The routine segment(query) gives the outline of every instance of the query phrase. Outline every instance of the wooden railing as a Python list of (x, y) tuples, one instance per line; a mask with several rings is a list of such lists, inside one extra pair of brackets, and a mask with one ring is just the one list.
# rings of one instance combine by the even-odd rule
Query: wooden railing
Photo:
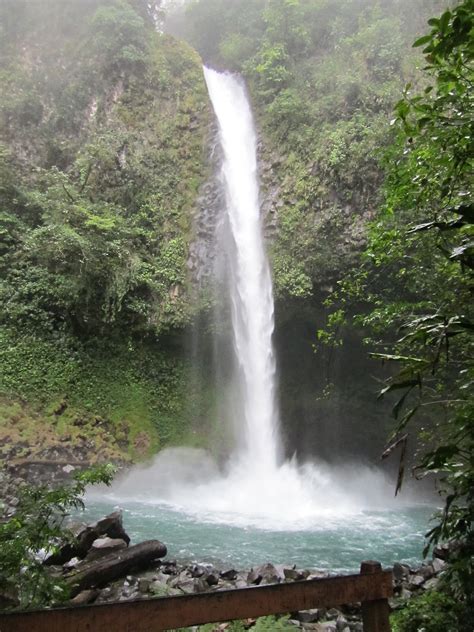
[(192, 595), (169, 597), (117, 603), (0, 614), (0, 632), (155, 632), (208, 623), (251, 618), (273, 614), (281, 614), (321, 607), (331, 607), (361, 602), (364, 632), (390, 632), (388, 599), (393, 593), (391, 571), (383, 571), (379, 562), (362, 562), (360, 574), (253, 587)]

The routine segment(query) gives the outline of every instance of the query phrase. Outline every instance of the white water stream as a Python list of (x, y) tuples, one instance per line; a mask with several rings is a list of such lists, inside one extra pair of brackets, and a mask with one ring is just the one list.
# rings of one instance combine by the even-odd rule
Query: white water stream
[(276, 470), (279, 455), (278, 412), (275, 400), (275, 376), (276, 372), (272, 341), (274, 325), (272, 283), (269, 266), (264, 248), (261, 222), (257, 162), (257, 142), (252, 115), (244, 86), (235, 76), (224, 74), (205, 68), (205, 78), (219, 126), (219, 138), (223, 152), (222, 181), (225, 192), (226, 213), (232, 240), (227, 254), (230, 268), (229, 291), (231, 302), (232, 334), (238, 367), (243, 416), (240, 425), (243, 437), (239, 457), (242, 467), (257, 468), (256, 474), (265, 476)]
[(329, 467), (311, 464), (299, 466), (295, 460), (282, 462), (279, 432), (279, 418), (275, 389), (275, 360), (272, 346), (273, 320), (273, 298), (271, 276), (264, 246), (260, 213), (256, 134), (249, 102), (242, 81), (235, 76), (205, 69), (205, 78), (218, 123), (223, 159), (221, 178), (225, 193), (225, 212), (230, 234), (227, 256), (229, 271), (228, 291), (231, 307), (233, 344), (236, 357), (238, 388), (241, 398), (241, 418), (236, 420), (242, 439), (224, 473), (203, 450), (168, 449), (159, 454), (151, 465), (135, 469), (112, 488), (112, 499), (117, 502), (138, 501), (144, 504), (162, 504), (203, 521), (278, 530), (318, 529), (338, 522), (342, 516), (361, 514), (368, 510), (383, 510), (400, 506), (400, 500), (393, 500), (393, 485), (380, 472), (363, 466)]

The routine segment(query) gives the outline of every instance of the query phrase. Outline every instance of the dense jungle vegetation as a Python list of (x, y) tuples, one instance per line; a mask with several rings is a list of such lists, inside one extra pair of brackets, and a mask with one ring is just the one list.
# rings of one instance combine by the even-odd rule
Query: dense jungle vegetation
[[(282, 406), (289, 444), (313, 447), (316, 434), (333, 451), (377, 452), (387, 427), (379, 421), (384, 412), (372, 400), (369, 372), (378, 372), (367, 353), (391, 366), (382, 393), (392, 399), (395, 430), (387, 453), (402, 450), (398, 483), (402, 482), (406, 451), (416, 449), (417, 473), (439, 475), (447, 505), (430, 539), (454, 538), (458, 544), (449, 581), (451, 594), (461, 603), (473, 595), (473, 461), (472, 272), (474, 252), (472, 242), (473, 1), (402, 0), (197, 0), (168, 10), (164, 34), (156, 32), (156, 7), (140, 0), (50, 0), (44, 3), (4, 0), (0, 4), (0, 428), (3, 457), (47, 456), (51, 446), (62, 444), (105, 458), (142, 458), (166, 443), (206, 441), (198, 423), (208, 416), (215, 395), (208, 384), (193, 391), (185, 339), (195, 317), (206, 309), (206, 300), (197, 297), (188, 262), (196, 200), (209, 174), (207, 150), (212, 118), (200, 63), (239, 72), (245, 77), (259, 124), (263, 205), (277, 299), (276, 343), (281, 359)], [(341, 419), (350, 418), (351, 429), (341, 430)]]
[(190, 317), (194, 306), (188, 299), (187, 257), (192, 231), (191, 209), (205, 173), (204, 149), (209, 109), (199, 56), (182, 42), (158, 33), (144, 3), (121, 0), (31, 3), (17, 0), (0, 4), (0, 45), (2, 94), (0, 98), (1, 304), (2, 419), (15, 418), (15, 425), (2, 431), (25, 450), (42, 450), (49, 443), (69, 437), (94, 453), (105, 445), (113, 456), (149, 454), (162, 442), (181, 436), (185, 404), (180, 396), (185, 387), (186, 364), (169, 335), (156, 342), (159, 335), (182, 326)]

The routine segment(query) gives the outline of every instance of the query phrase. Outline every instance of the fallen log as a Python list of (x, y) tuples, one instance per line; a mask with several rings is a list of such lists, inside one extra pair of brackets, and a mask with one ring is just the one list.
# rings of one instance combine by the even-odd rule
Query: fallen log
[(117, 553), (113, 553), (94, 561), (83, 563), (66, 576), (65, 580), (71, 591), (71, 598), (83, 590), (90, 588), (100, 587), (125, 575), (132, 569), (142, 569), (150, 565), (153, 561), (166, 555), (167, 550), (164, 544), (156, 540), (151, 540), (130, 547)]

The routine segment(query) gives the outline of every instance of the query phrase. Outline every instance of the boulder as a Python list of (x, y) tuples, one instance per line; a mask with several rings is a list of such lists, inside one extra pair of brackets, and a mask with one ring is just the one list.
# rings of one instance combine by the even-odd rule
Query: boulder
[(396, 562), (393, 566), (393, 575), (396, 581), (402, 581), (408, 578), (410, 571), (410, 567), (405, 564), (403, 564)]
[(436, 574), (446, 569), (447, 563), (442, 559), (437, 557), (433, 559), (432, 564), (433, 569)]
[(123, 539), (104, 537), (95, 539), (86, 557), (86, 561), (90, 561), (98, 559), (107, 555), (127, 548), (127, 543)]
[(230, 569), (220, 573), (220, 577), (225, 580), (232, 581), (236, 579), (238, 574), (236, 570), (232, 569)]
[(269, 584), (279, 583), (285, 579), (285, 576), (283, 570), (278, 568), (274, 565), (270, 563), (267, 563), (257, 568), (255, 571), (257, 577), (260, 577), (260, 583)]
[(313, 623), (318, 621), (324, 616), (325, 612), (320, 609), (310, 609), (298, 612), (294, 618), (298, 620), (303, 623)]
[(411, 590), (421, 587), (425, 581), (424, 577), (422, 575), (416, 574), (415, 575), (411, 575), (409, 579), (408, 580), (408, 588)]
[(205, 578), (205, 580), (209, 587), (210, 586), (214, 586), (218, 585), (219, 581), (219, 579), (216, 573), (209, 573)]
[(81, 559), (85, 558), (94, 541), (103, 536), (107, 536), (113, 539), (121, 539), (128, 545), (131, 540), (123, 528), (122, 521), (122, 512), (116, 511), (93, 524), (86, 526), (78, 531), (73, 541), (66, 544), (58, 551), (47, 558), (43, 563), (48, 566), (53, 565), (61, 565), (76, 557)]

